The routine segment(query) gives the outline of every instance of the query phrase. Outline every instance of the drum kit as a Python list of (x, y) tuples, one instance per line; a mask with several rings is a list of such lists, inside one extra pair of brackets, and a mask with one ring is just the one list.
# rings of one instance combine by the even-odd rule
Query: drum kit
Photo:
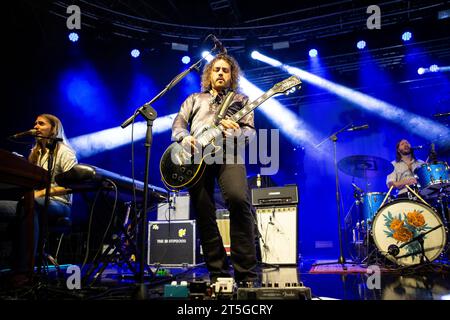
[[(402, 267), (422, 265), (444, 257), (448, 247), (447, 236), (449, 213), (448, 205), (450, 198), (450, 166), (444, 162), (436, 162), (423, 164), (414, 171), (415, 177), (418, 183), (407, 187), (407, 197), (396, 197), (391, 193), (392, 188), (387, 192), (365, 192), (353, 183), (355, 202), (346, 217), (345, 231), (349, 238), (350, 251), (357, 262), (367, 264), (374, 264), (384, 261)], [(341, 171), (353, 177), (361, 178), (367, 181), (371, 178), (386, 178), (394, 169), (391, 163), (385, 159), (373, 156), (356, 155), (344, 158), (338, 162), (338, 166)]]

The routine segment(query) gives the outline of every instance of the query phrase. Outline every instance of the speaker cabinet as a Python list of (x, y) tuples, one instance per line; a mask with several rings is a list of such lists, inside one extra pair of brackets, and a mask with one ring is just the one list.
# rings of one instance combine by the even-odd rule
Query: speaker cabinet
[(297, 265), (297, 205), (290, 205), (288, 206), (256, 207), (256, 211), (262, 262), (265, 263), (279, 265)]
[(158, 205), (157, 216), (157, 221), (180, 220), (190, 220), (190, 195), (186, 192), (187, 193), (172, 194), (169, 198), (169, 202)]
[(231, 251), (230, 246), (231, 242), (230, 237), (230, 221), (229, 217), (230, 213), (227, 209), (217, 209), (216, 212), (217, 223), (220, 234), (221, 235), (224, 247), (227, 253), (227, 255), (230, 255)]

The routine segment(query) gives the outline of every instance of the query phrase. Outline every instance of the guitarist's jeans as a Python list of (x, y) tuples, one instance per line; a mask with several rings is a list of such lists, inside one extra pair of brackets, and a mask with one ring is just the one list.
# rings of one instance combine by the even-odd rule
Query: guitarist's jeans
[(256, 280), (257, 276), (255, 269), (257, 264), (254, 231), (254, 218), (252, 214), (245, 168), (244, 164), (225, 164), (207, 165), (204, 174), (194, 187), (190, 188), (190, 195), (196, 214), (196, 219), (205, 260), (210, 275), (211, 281), (215, 281), (217, 277), (225, 277), (230, 276), (226, 254), (216, 221), (216, 209), (214, 199), (214, 187), (216, 177), (227, 207), (230, 212), (231, 259), (234, 271), (234, 277), (237, 282)]

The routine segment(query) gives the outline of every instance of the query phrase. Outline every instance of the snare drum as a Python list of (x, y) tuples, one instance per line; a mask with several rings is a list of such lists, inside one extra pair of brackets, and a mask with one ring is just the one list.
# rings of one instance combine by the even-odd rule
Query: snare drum
[(422, 164), (420, 167), (416, 168), (414, 172), (417, 178), (420, 189), (420, 193), (425, 197), (438, 197), (441, 192), (448, 193), (450, 190), (450, 170), (448, 164), (444, 162), (439, 162), (431, 164)]
[[(446, 245), (447, 237), (447, 231), (440, 218), (433, 208), (420, 202), (403, 200), (396, 200), (380, 208), (373, 221), (371, 231), (375, 244), (381, 253), (387, 258), (397, 264), (406, 266), (418, 264), (421, 262), (422, 253), (421, 246), (418, 241), (409, 242), (419, 235), (430, 231), (430, 232), (423, 236), (424, 241), (423, 244), (425, 255), (430, 262), (436, 259), (443, 251)], [(399, 253), (394, 253), (395, 249), (389, 252), (390, 248), (398, 249)], [(429, 231), (436, 227), (436, 230)]]

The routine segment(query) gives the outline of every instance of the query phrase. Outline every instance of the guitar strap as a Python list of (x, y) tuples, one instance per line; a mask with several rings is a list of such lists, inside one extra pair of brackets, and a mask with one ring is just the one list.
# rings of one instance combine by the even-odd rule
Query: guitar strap
[(215, 125), (217, 126), (220, 122), (225, 116), (228, 109), (235, 95), (235, 92), (231, 90), (230, 90), (222, 101), (222, 103), (217, 114), (216, 113), (216, 118), (214, 122)]

